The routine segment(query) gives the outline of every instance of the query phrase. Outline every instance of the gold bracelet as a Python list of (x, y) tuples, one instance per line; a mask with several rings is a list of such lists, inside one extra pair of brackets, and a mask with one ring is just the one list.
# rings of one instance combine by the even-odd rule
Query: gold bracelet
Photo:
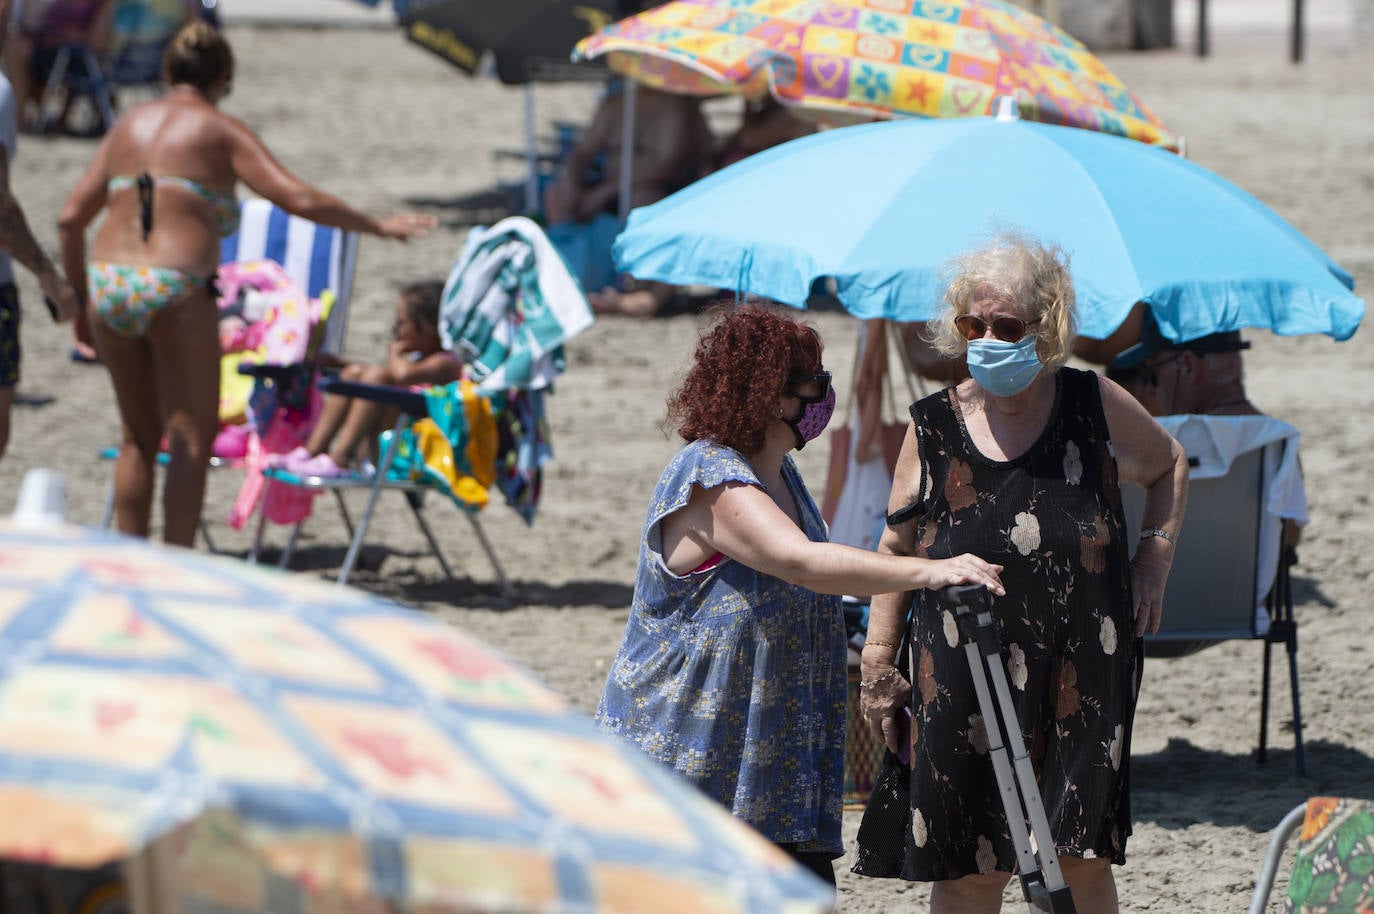
[(1176, 541), (1175, 536), (1162, 528), (1156, 527), (1142, 529), (1139, 534), (1139, 540), (1143, 540), (1150, 537), (1158, 537), (1163, 539), (1171, 545), (1176, 547)]
[(869, 645), (874, 645), (882, 647), (887, 647), (896, 650), (897, 645), (888, 641), (876, 639), (866, 639), (864, 644), (865, 648)]

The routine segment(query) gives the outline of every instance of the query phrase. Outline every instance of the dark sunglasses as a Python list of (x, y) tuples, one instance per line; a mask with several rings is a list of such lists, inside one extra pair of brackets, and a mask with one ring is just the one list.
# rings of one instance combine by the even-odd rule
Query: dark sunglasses
[(1144, 365), (1140, 370), (1139, 382), (1147, 386), (1154, 387), (1158, 385), (1159, 378), (1158, 371), (1165, 366), (1177, 361), (1183, 353), (1179, 352), (1153, 363)]
[(819, 402), (825, 399), (829, 394), (832, 382), (832, 372), (823, 370), (815, 374), (789, 377), (786, 385), (791, 388), (811, 383), (817, 383), (821, 385), (820, 394), (815, 396), (803, 396), (796, 393), (792, 394), (804, 402)]
[[(1023, 339), (1029, 328), (1039, 323), (1040, 319), (1028, 322), (1015, 317), (1004, 316), (996, 318), (990, 323), (994, 337), (1004, 342), (1015, 343)], [(954, 325), (965, 340), (972, 341), (984, 337), (989, 325), (984, 320), (971, 314), (963, 314), (955, 318)]]

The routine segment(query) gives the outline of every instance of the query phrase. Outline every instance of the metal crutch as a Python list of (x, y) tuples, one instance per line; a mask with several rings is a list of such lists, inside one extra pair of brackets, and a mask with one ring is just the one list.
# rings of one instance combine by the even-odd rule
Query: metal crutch
[[(1000, 639), (989, 607), (987, 589), (981, 584), (948, 587), (939, 592), (940, 600), (952, 609), (962, 637), (974, 685), (988, 737), (989, 751), (1016, 855), (1023, 893), (1031, 911), (1049, 914), (1076, 914), (1070, 891), (1063, 877), (1032, 764), (1026, 752), (1001, 655)], [(1035, 849), (1030, 848), (1030, 833), (1035, 836)]]

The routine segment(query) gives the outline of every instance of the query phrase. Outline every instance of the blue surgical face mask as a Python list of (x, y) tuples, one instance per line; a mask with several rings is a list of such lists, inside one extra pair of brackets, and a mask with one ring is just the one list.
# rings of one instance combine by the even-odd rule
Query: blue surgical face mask
[(978, 339), (970, 341), (967, 348), (967, 362), (970, 373), (975, 382), (987, 392), (998, 397), (1010, 397), (1026, 389), (1035, 378), (1042, 367), (1036, 349), (1037, 336), (1032, 332), (1015, 344), (993, 339)]

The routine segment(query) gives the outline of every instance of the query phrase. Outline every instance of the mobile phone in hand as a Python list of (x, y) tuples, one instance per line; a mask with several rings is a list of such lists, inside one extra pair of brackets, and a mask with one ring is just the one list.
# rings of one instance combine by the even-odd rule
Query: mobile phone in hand
[(55, 301), (48, 296), (44, 295), (44, 302), (54, 322), (60, 321), (60, 316), (58, 307)]

